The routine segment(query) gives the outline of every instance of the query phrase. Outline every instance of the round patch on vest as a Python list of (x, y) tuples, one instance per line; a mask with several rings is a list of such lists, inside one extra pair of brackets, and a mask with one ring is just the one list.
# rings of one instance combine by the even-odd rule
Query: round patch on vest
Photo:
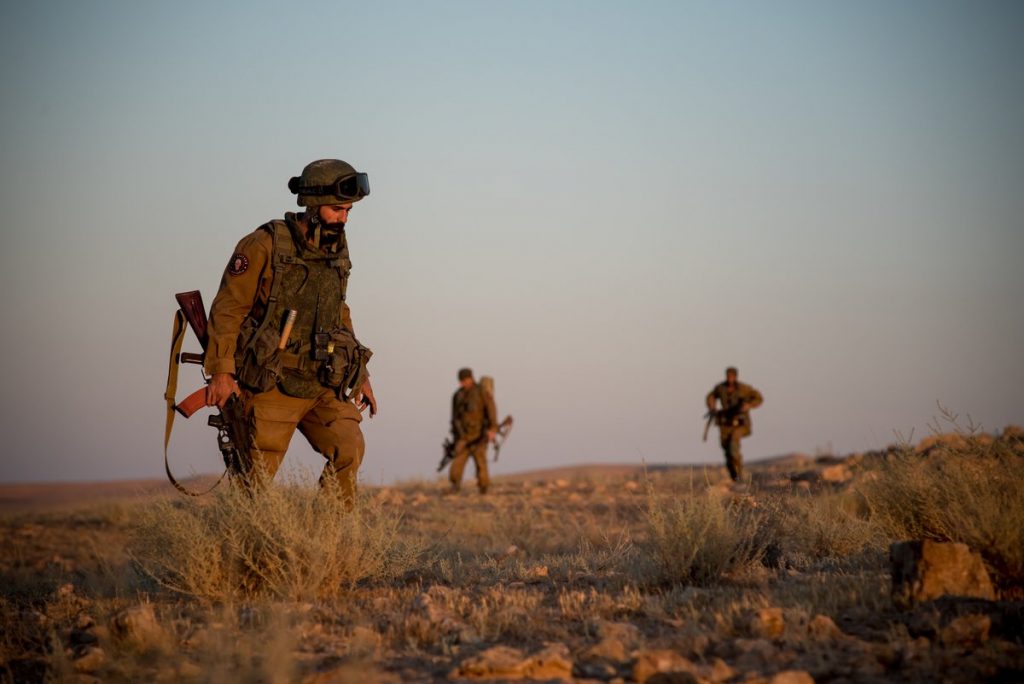
[(228, 273), (233, 276), (237, 276), (243, 274), (248, 269), (249, 261), (247, 257), (240, 253), (236, 253), (231, 259), (228, 268)]

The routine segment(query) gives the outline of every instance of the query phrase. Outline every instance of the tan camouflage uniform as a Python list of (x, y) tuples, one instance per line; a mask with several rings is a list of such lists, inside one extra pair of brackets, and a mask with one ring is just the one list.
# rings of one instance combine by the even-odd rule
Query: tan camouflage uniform
[(715, 386), (705, 399), (709, 411), (715, 412), (717, 403), (721, 408), (717, 410), (716, 420), (720, 433), (720, 443), (724, 452), (726, 464), (732, 479), (737, 482), (742, 474), (742, 457), (740, 440), (752, 434), (752, 425), (749, 410), (759, 406), (764, 402), (760, 392), (751, 386), (737, 381), (731, 389), (726, 381)]
[(453, 489), (458, 489), (461, 483), (466, 462), (471, 455), (476, 468), (478, 486), (482, 494), (486, 492), (490, 484), (487, 463), (488, 431), (496, 429), (498, 424), (497, 413), (493, 397), (477, 383), (468, 388), (460, 388), (455, 392), (452, 402), (452, 431), (455, 439), (454, 456), (450, 467), (449, 476)]
[[(340, 400), (333, 389), (325, 387), (310, 397), (290, 396), (277, 387), (260, 393), (247, 392), (243, 386), (243, 396), (253, 415), (254, 460), (263, 468), (266, 476), (272, 479), (280, 465), (296, 428), (305, 436), (310, 445), (328, 460), (320, 480), (323, 485), (327, 477), (335, 478), (343, 496), (350, 499), (354, 496), (356, 475), (365, 451), (364, 439), (360, 428), (361, 414), (353, 402)], [(206, 374), (225, 373), (236, 374), (236, 355), (239, 333), (246, 318), (266, 309), (272, 282), (271, 256), (273, 249), (273, 234), (261, 228), (241, 239), (222, 277), (219, 291), (211, 307), (209, 322), (209, 341), (205, 364)], [(352, 330), (349, 306), (342, 300), (337, 315), (344, 326)], [(288, 212), (285, 221), (294, 225), (297, 215)], [(310, 249), (306, 244), (298, 249)], [(292, 340), (301, 336), (293, 333)]]

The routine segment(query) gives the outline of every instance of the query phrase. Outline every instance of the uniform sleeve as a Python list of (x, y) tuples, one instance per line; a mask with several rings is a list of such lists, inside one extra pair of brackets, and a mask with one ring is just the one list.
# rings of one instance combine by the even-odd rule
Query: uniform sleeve
[(343, 327), (350, 331), (355, 336), (354, 328), (352, 322), (350, 308), (346, 302), (341, 302), (341, 320)]
[(208, 375), (236, 372), (234, 359), (238, 335), (243, 322), (255, 304), (262, 280), (268, 277), (272, 237), (264, 231), (260, 230), (242, 239), (238, 244), (223, 274), (219, 289), (211, 307), (208, 330), (209, 339), (205, 360), (205, 369)]
[(715, 404), (717, 393), (717, 385), (707, 394), (706, 399), (706, 404), (709, 410), (715, 410)]
[(760, 406), (763, 402), (763, 397), (761, 393), (756, 389), (750, 386), (750, 391), (749, 396), (746, 400), (746, 402), (750, 408), (756, 408)]
[(457, 406), (458, 392), (455, 392), (452, 397), (451, 410), (451, 426), (454, 433), (455, 430), (456, 422), (458, 418), (456, 414)]
[(496, 406), (494, 399), (490, 392), (482, 391), (484, 398), (484, 402), (485, 424), (488, 430), (497, 428), (499, 423), (497, 415)]

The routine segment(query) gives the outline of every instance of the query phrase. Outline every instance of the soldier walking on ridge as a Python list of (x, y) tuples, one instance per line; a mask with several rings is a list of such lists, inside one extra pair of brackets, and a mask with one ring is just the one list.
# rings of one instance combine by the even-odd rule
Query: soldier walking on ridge
[[(763, 404), (763, 398), (760, 392), (751, 386), (738, 381), (738, 370), (734, 367), (728, 367), (726, 371), (726, 380), (716, 385), (706, 397), (709, 421), (713, 418), (720, 431), (720, 443), (724, 451), (726, 465), (733, 481), (738, 481), (742, 474), (742, 459), (740, 440), (752, 433), (752, 426), (749, 411)], [(716, 410), (716, 403), (722, 408)]]
[(253, 423), (253, 457), (258, 476), (273, 479), (297, 427), (313, 448), (327, 459), (320, 481), (336, 483), (342, 496), (350, 503), (354, 498), (357, 472), (365, 451), (360, 424), (362, 411), (369, 407), (371, 417), (378, 411), (366, 367), (371, 352), (355, 339), (346, 292), (351, 265), (345, 230), (354, 203), (369, 194), (368, 176), (341, 160), (327, 159), (312, 162), (287, 185), (305, 211), (291, 213), (262, 225), (239, 242), (225, 270), (210, 312), (205, 370), (211, 378), (206, 394), (206, 405), (223, 406), (232, 394), (240, 395)]
[(464, 368), (458, 371), (459, 389), (453, 394), (451, 426), (452, 434), (455, 441), (453, 449), (454, 453), (449, 472), (452, 493), (459, 492), (464, 470), (468, 458), (472, 456), (476, 469), (478, 486), (481, 494), (485, 494), (489, 486), (489, 480), (487, 464), (487, 444), (495, 440), (498, 424), (497, 413), (493, 396), (474, 381), (472, 369)]

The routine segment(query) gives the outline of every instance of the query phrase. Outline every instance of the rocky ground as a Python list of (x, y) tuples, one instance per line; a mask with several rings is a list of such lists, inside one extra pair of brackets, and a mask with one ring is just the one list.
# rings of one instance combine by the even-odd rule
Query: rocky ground
[[(388, 579), (363, 579), (330, 598), (188, 597), (159, 586), (129, 550), (149, 500), (6, 514), (0, 521), (0, 613), (0, 681), (193, 681), (328, 682), (508, 680), (631, 682), (741, 682), (1024, 681), (1024, 609), (1015, 590), (978, 549), (934, 540), (889, 551), (892, 541), (875, 522), (871, 483), (887, 475), (876, 466), (890, 456), (882, 453), (840, 458), (791, 457), (753, 466), (749, 483), (732, 486), (718, 467), (565, 471), (497, 482), (491, 493), (442, 496), (441, 484), (420, 482), (366, 492), (374, 510), (401, 516), (397, 534), (417, 548), (414, 560)], [(1024, 458), (1019, 439), (1010, 431), (985, 443), (957, 436), (918, 445), (916, 457), (927, 460), (931, 451), (1011, 444), (998, 458)], [(756, 523), (744, 545), (722, 548), (722, 529), (735, 514)], [(666, 557), (665, 529), (698, 540), (672, 549), (671, 555), (699, 551), (687, 565)], [(709, 501), (676, 517), (665, 516), (679, 501)], [(695, 511), (727, 517), (694, 518)]]

